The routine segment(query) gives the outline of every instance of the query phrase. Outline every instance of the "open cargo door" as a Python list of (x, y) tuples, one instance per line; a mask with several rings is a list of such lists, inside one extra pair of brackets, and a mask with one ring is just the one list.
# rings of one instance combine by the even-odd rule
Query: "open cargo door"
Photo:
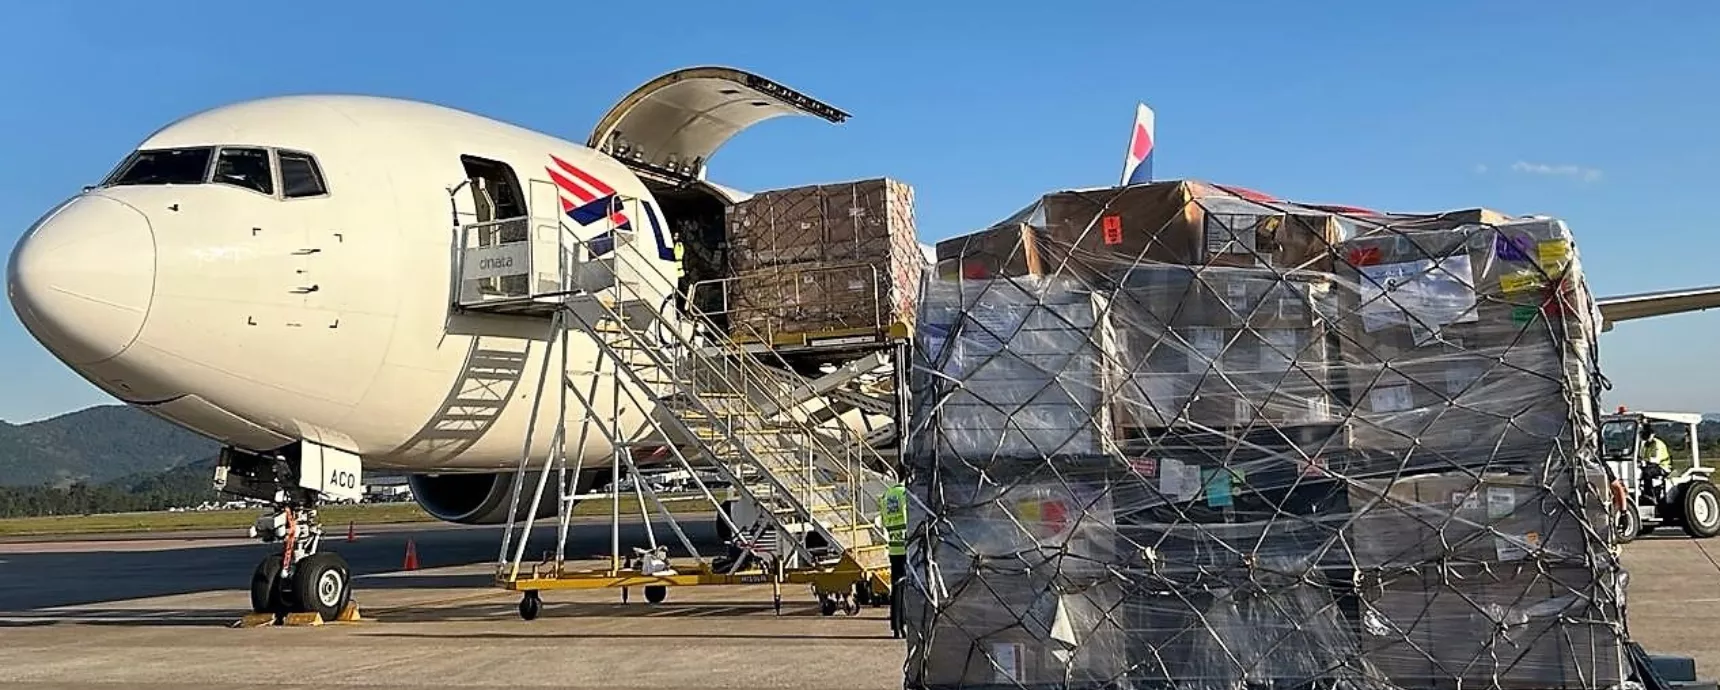
[(740, 70), (722, 67), (691, 67), (661, 75), (629, 93), (600, 120), (586, 145), (605, 153), (640, 172), (662, 177), (669, 181), (703, 180), (707, 160), (724, 144), (741, 131), (767, 119), (789, 115), (812, 115), (837, 124), (847, 119), (849, 114), (766, 78)]

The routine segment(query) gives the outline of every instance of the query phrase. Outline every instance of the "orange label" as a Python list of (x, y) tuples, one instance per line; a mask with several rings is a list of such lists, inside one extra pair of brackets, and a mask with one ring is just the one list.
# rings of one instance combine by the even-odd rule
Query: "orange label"
[(1109, 215), (1102, 218), (1103, 243), (1107, 245), (1114, 245), (1121, 244), (1123, 239), (1122, 225), (1120, 216), (1114, 215)]

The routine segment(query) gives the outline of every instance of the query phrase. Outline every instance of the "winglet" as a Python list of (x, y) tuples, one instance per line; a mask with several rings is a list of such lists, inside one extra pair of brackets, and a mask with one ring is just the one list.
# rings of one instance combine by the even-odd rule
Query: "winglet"
[(1124, 167), (1120, 179), (1120, 186), (1152, 182), (1152, 163), (1156, 136), (1154, 111), (1144, 103), (1138, 103)]

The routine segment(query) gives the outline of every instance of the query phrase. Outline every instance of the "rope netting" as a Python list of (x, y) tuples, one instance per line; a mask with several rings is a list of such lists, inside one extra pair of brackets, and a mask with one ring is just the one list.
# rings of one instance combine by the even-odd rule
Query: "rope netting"
[(1440, 215), (1351, 216), (1242, 196), (1200, 183), (1174, 182), (1118, 189), (1052, 194), (1000, 227), (940, 244), (937, 270), (922, 285), (915, 349), (912, 437), (904, 456), (916, 517), (909, 548), (908, 687), (1092, 687), (1233, 689), (1245, 687), (1598, 688), (1618, 685), (1623, 675), (1622, 573), (1610, 545), (1607, 481), (1598, 461), (1597, 315), (1568, 226), (1555, 218), (1506, 218), (1481, 209)]

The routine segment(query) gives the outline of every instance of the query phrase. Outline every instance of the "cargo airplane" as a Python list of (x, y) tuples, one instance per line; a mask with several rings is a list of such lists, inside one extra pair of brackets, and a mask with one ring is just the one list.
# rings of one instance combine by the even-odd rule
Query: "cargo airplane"
[[(103, 180), (52, 208), (21, 237), (7, 264), (7, 297), (24, 325), (56, 358), (113, 397), (223, 443), (215, 482), (226, 491), (271, 503), (256, 532), (286, 547), (261, 559), (250, 585), (255, 611), (313, 611), (332, 619), (351, 598), (350, 572), (338, 554), (320, 548), (319, 501), (361, 498), (361, 469), (408, 472), (415, 499), (435, 518), (464, 525), (505, 522), (541, 366), (562, 354), (546, 340), (544, 320), (470, 312), (453, 304), (455, 236), (471, 223), (518, 218), (549, 205), (583, 241), (623, 227), (654, 244), (653, 261), (672, 275), (671, 224), (697, 219), (719, 224), (726, 209), (747, 195), (706, 180), (706, 161), (734, 135), (766, 119), (799, 114), (842, 123), (848, 114), (769, 79), (730, 68), (695, 67), (664, 74), (631, 92), (602, 117), (585, 143), (573, 143), (456, 109), (384, 97), (317, 95), (268, 98), (219, 107), (182, 118), (152, 133)], [(1613, 300), (1617, 319), (1712, 307), (1720, 290)], [(582, 493), (603, 480), (615, 449), (591, 433), (575, 452), (584, 470), (573, 482)], [(594, 343), (574, 338), (567, 347), (568, 378), (589, 383), (599, 355)], [(531, 454), (548, 453), (555, 420), (539, 416)], [(572, 404), (566, 420), (576, 434), (586, 414)], [(641, 420), (648, 410), (620, 401), (628, 417)], [(552, 184), (554, 195), (540, 201), (527, 191)], [(607, 386), (594, 386), (598, 405), (610, 405)], [(650, 287), (666, 298), (674, 287), (664, 280)]]
[[(466, 312), (451, 303), (453, 238), (465, 224), (526, 216), (533, 189), (551, 186), (565, 223), (582, 241), (624, 226), (649, 243), (664, 275), (673, 275), (672, 222), (716, 218), (747, 195), (705, 180), (705, 163), (729, 138), (765, 119), (799, 114), (842, 123), (848, 114), (767, 78), (726, 67), (675, 70), (638, 87), (601, 118), (586, 143), (574, 143), (455, 109), (397, 99), (336, 95), (274, 97), (218, 107), (169, 123), (147, 138), (104, 179), (51, 209), (20, 239), (7, 264), (8, 299), (28, 331), (62, 362), (113, 397), (217, 440), (224, 446), (216, 483), (276, 506), (258, 525), (262, 537), (292, 544), (258, 564), (252, 600), (258, 612), (286, 608), (334, 616), (350, 598), (350, 573), (338, 555), (320, 548), (314, 508), (320, 500), (361, 498), (361, 469), (407, 472), (416, 501), (435, 518), (464, 525), (505, 523), (542, 363), (561, 354), (545, 347), (547, 320)], [(614, 448), (596, 433), (585, 435), (576, 491), (587, 492), (607, 475)], [(568, 374), (590, 377), (599, 354), (594, 344), (574, 338), (568, 348)], [(532, 452), (548, 453), (554, 420), (541, 414)], [(593, 385), (599, 405), (610, 405), (612, 388)], [(645, 413), (623, 396), (622, 409), (637, 420)], [(580, 425), (585, 413), (572, 402), (567, 420)], [(666, 280), (649, 286), (665, 297), (674, 287)], [(554, 515), (554, 501), (544, 501), (542, 516)]]

